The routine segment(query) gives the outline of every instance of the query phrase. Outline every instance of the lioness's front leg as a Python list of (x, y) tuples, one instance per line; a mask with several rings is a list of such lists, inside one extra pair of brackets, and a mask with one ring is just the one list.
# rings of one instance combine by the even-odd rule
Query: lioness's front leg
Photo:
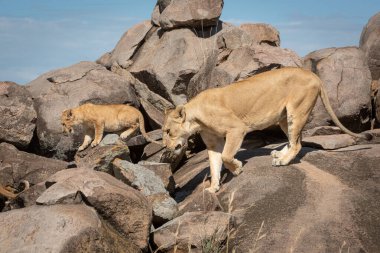
[(102, 139), (103, 138), (104, 128), (104, 123), (96, 123), (94, 124), (95, 134), (94, 140), (91, 144), (91, 147), (94, 147), (98, 145)]
[(245, 131), (238, 129), (231, 131), (227, 133), (226, 137), (226, 141), (222, 154), (222, 159), (224, 164), (226, 168), (230, 170), (235, 176), (241, 174), (242, 162), (234, 158), (237, 152), (240, 148), (243, 140), (246, 133)]
[(217, 192), (220, 188), (220, 182), (222, 163), (222, 152), (224, 144), (224, 138), (219, 137), (206, 133), (201, 133), (201, 136), (203, 140), (207, 147), (208, 151), (210, 165), (211, 183), (210, 187), (206, 189), (208, 191), (212, 193), (213, 193)]

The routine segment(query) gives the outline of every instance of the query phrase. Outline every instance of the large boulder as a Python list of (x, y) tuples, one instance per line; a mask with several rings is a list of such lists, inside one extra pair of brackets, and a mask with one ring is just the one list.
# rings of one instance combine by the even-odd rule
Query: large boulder
[(83, 252), (124, 252), (137, 253), (141, 252), (139, 248), (134, 245), (130, 241), (114, 232), (100, 218), (94, 209), (83, 204), (84, 205), (65, 205), (43, 206), (34, 206), (9, 212), (0, 213), (0, 240), (2, 252), (52, 252), (56, 253)]
[(190, 83), (188, 89), (188, 93), (189, 99), (205, 89), (216, 87), (221, 87), (256, 74), (273, 69), (283, 67), (302, 67), (302, 62), (299, 56), (294, 52), (290, 50), (277, 47), (270, 46), (266, 44), (258, 45), (254, 44), (251, 46), (241, 46), (232, 50), (228, 49), (228, 44), (225, 50), (226, 54), (224, 58), (217, 57), (220, 59), (212, 58), (208, 59), (202, 67), (198, 75), (196, 75)]
[(37, 125), (37, 133), (41, 151), (48, 155), (63, 159), (70, 159), (77, 148), (83, 140), (82, 132), (77, 130), (75, 135), (63, 135), (60, 120), (60, 115), (66, 109), (78, 106), (87, 102), (106, 104), (122, 104), (129, 103), (138, 106), (139, 104), (132, 86), (124, 79), (118, 75), (111, 72), (102, 66), (98, 64), (90, 62), (81, 62), (69, 67), (47, 73), (39, 77), (35, 80), (29, 83), (27, 87), (33, 95), (38, 116)]
[(30, 92), (23, 87), (11, 82), (0, 82), (0, 142), (4, 141), (12, 144), (20, 148), (26, 148), (29, 144), (33, 136), (37, 118), (37, 115), (33, 105), (33, 101)]
[(364, 51), (371, 73), (373, 80), (378, 80), (380, 77), (380, 12), (370, 18), (370, 19), (364, 28), (361, 35), (360, 42), (360, 48)]
[(152, 214), (152, 208), (147, 199), (139, 192), (106, 173), (94, 171), (89, 169), (71, 169), (62, 172), (58, 172), (47, 180), (46, 184), (51, 186), (37, 199), (36, 203), (42, 205), (53, 205), (63, 203), (76, 203), (81, 200), (93, 206), (102, 217), (105, 220), (119, 233), (130, 240), (140, 248), (143, 249), (147, 248), (148, 236), (151, 223)]
[[(190, 248), (195, 250), (195, 252), (205, 252), (206, 249), (207, 245), (213, 243), (216, 249), (222, 250), (223, 243), (227, 238), (234, 227), (234, 219), (230, 214), (222, 212), (190, 212), (192, 213), (187, 213), (165, 224), (152, 232), (153, 234), (154, 241), (158, 248), (164, 252), (171, 252), (175, 248), (181, 252), (186, 252)], [(216, 252), (214, 251), (206, 251), (207, 252)]]
[(59, 171), (67, 169), (69, 165), (67, 162), (62, 161), (54, 159), (42, 157), (37, 155), (21, 151), (12, 145), (7, 143), (0, 143), (0, 185), (12, 185), (14, 186), (18, 184), (23, 180), (27, 181), (32, 185), (34, 185), (44, 181), (49, 177)]
[[(297, 252), (336, 252), (342, 247), (353, 252), (369, 252), (376, 251), (380, 246), (377, 238), (379, 233), (378, 218), (380, 214), (379, 189), (379, 172), (380, 144), (367, 144), (348, 147), (332, 151), (322, 151), (304, 147), (295, 162), (288, 166), (283, 166), (280, 170), (271, 166), (271, 159), (270, 152), (275, 148), (283, 148), (277, 144), (252, 150), (241, 149), (237, 155), (238, 159), (245, 162), (243, 169), (243, 173), (236, 177), (227, 178), (216, 195), (220, 202), (224, 211), (229, 212), (236, 218), (236, 230), (229, 240), (230, 245), (234, 245), (236, 252), (282, 252), (287, 249)], [(193, 166), (202, 167), (202, 155), (192, 162)], [(199, 196), (199, 191), (194, 191), (179, 204), (180, 206), (195, 195)], [(194, 177), (199, 176), (187, 174), (187, 179), (195, 183)], [(195, 168), (202, 175), (203, 170)], [(198, 184), (202, 184), (203, 180), (198, 180)], [(185, 180), (182, 184), (189, 185)], [(176, 180), (181, 181), (179, 176)]]
[(138, 24), (129, 29), (121, 38), (114, 49), (110, 54), (106, 54), (101, 57), (97, 62), (108, 68), (115, 64), (116, 64), (124, 68), (126, 68), (134, 62), (131, 59), (132, 57), (144, 41), (145, 37), (152, 27), (151, 22), (149, 21), (145, 21)]
[(181, 27), (187, 27), (194, 28), (211, 26), (215, 26), (217, 23), (221, 14), (223, 6), (223, 0), (197, 0), (189, 1), (175, 0), (169, 1), (159, 1), (159, 5), (160, 15), (158, 19), (159, 25), (164, 29), (171, 29)]
[(268, 24), (260, 23), (252, 24), (250, 23), (240, 24), (239, 28), (246, 32), (250, 37), (253, 43), (258, 44), (266, 44), (279, 47), (280, 45), (280, 34), (278, 30), (272, 26)]
[(147, 85), (150, 90), (160, 95), (160, 96), (177, 105), (187, 102), (186, 94), (187, 86), (190, 80), (200, 69), (203, 63), (207, 58), (209, 54), (209, 50), (215, 44), (214, 40), (205, 38), (200, 38), (189, 29), (178, 29), (162, 33), (160, 30), (157, 30), (141, 47), (133, 64), (128, 70), (138, 79)]
[[(317, 74), (321, 79), (329, 98), (330, 102), (335, 113), (342, 122), (349, 128), (353, 130), (363, 130), (368, 126), (370, 122), (369, 118), (371, 105), (371, 77), (364, 53), (356, 47), (347, 47), (343, 48), (330, 48), (316, 51), (309, 54), (304, 58), (304, 64), (305, 68), (310, 70)], [(309, 122), (306, 127), (307, 128), (331, 124), (331, 120), (319, 98), (311, 114)]]

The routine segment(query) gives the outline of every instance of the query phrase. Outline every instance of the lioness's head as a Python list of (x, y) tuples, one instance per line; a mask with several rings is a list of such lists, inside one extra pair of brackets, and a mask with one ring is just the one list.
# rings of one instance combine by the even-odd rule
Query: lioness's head
[(78, 124), (78, 123), (72, 109), (68, 109), (68, 110), (63, 111), (61, 117), (61, 123), (63, 128), (63, 132), (66, 133), (74, 133), (74, 128), (72, 127)]
[(186, 121), (186, 114), (184, 106), (178, 106), (174, 109), (166, 110), (165, 113), (165, 121), (162, 129), (163, 131), (163, 143), (166, 148), (177, 153), (179, 153), (183, 147), (187, 144), (187, 140), (190, 135), (189, 126), (189, 122)]

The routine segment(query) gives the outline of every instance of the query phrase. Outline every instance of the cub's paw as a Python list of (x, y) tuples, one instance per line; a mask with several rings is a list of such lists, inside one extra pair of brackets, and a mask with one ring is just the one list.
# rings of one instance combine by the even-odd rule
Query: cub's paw
[(211, 186), (205, 189), (205, 190), (211, 193), (216, 193), (218, 190), (219, 192), (220, 186)]
[(94, 147), (98, 145), (100, 143), (98, 142), (93, 141), (91, 144), (91, 147)]
[(84, 150), (86, 148), (82, 146), (81, 146), (78, 148), (78, 152), (80, 152)]

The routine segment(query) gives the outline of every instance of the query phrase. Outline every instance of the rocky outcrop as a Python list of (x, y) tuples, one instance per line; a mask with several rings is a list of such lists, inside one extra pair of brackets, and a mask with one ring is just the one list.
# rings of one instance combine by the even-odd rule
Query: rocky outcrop
[(182, 27), (199, 28), (203, 27), (214, 26), (218, 21), (222, 11), (223, 5), (223, 0), (204, 0), (206, 1), (199, 0), (187, 1), (189, 2), (178, 0), (174, 0), (170, 1), (158, 1), (158, 3), (160, 14), (158, 18), (158, 23), (162, 29), (170, 29)]
[[(330, 102), (335, 113), (342, 122), (349, 128), (356, 131), (368, 129), (371, 104), (371, 93), (370, 89), (371, 83), (371, 78), (369, 69), (363, 52), (355, 47), (346, 47), (344, 48), (332, 48), (316, 51), (309, 54), (304, 58), (304, 66), (318, 75), (322, 81), (329, 98)], [(320, 99), (319, 98), (311, 114), (306, 128), (311, 128), (316, 126), (329, 125), (331, 121), (330, 117), (327, 113)]]
[(101, 217), (111, 225), (119, 233), (130, 240), (141, 249), (147, 248), (148, 237), (151, 221), (151, 206), (143, 195), (139, 192), (106, 173), (85, 169), (72, 169), (62, 172), (58, 172), (47, 180), (46, 184), (51, 186), (38, 198), (36, 202), (41, 205), (54, 205), (62, 203), (75, 203), (83, 201), (94, 207)]
[(0, 142), (7, 142), (12, 144), (19, 148), (27, 148), (30, 142), (31, 142), (36, 124), (37, 115), (33, 105), (33, 101), (30, 93), (24, 87), (12, 82), (0, 82)]
[(380, 12), (372, 16), (364, 28), (361, 35), (360, 42), (360, 48), (364, 51), (366, 59), (370, 69), (372, 77), (372, 80), (378, 80), (380, 77)]
[(65, 109), (72, 108), (84, 103), (89, 102), (107, 104), (117, 104), (130, 103), (139, 106), (133, 87), (126, 81), (118, 75), (106, 70), (103, 66), (90, 62), (82, 62), (72, 66), (45, 74), (28, 84), (27, 88), (30, 90), (33, 95), (38, 116), (37, 123), (37, 134), (41, 151), (47, 155), (62, 159), (67, 159), (72, 158), (73, 154), (84, 139), (80, 130), (74, 135), (63, 135), (60, 120), (60, 115)]
[(0, 213), (0, 240), (2, 252), (88, 252), (122, 252), (139, 253), (141, 250), (128, 240), (113, 232), (99, 217), (94, 209), (85, 205), (71, 205), (38, 206), (34, 206), (9, 212)]

